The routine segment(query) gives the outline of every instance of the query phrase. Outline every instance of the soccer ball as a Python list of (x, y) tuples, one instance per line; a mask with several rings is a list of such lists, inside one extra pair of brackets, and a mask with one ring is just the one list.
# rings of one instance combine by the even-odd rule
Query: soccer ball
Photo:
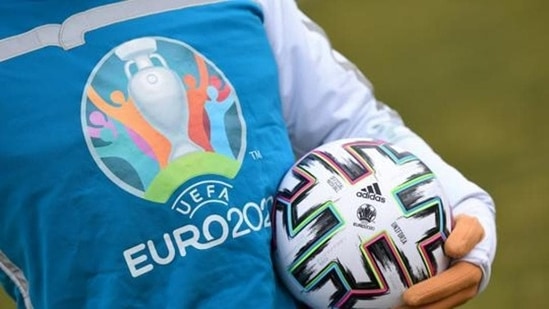
[(393, 308), (401, 303), (401, 295), (407, 288), (446, 269), (449, 265), (449, 258), (444, 254), (443, 245), (451, 228), (451, 210), (440, 183), (431, 170), (414, 155), (386, 142), (368, 139), (345, 139), (326, 144), (315, 149), (300, 159), (283, 178), (276, 197), (273, 212), (273, 257), (275, 266), (282, 280), (297, 299), (312, 308)]

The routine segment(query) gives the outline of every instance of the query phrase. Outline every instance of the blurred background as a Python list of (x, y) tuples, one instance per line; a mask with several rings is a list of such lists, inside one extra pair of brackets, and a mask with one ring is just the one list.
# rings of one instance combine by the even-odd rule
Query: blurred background
[[(549, 308), (549, 242), (545, 233), (549, 216), (549, 204), (544, 200), (549, 191), (549, 167), (545, 163), (549, 156), (549, 70), (549, 0), (502, 1), (490, 0), (432, 0), (414, 1), (376, 0), (301, 0), (300, 5), (305, 12), (324, 28), (335, 47), (357, 65), (374, 84), (377, 97), (397, 110), (409, 126), (426, 139), (437, 152), (469, 178), (491, 193), (497, 203), (498, 247), (491, 283), (485, 292), (461, 308)], [(13, 308), (13, 304), (0, 292), (0, 309)]]

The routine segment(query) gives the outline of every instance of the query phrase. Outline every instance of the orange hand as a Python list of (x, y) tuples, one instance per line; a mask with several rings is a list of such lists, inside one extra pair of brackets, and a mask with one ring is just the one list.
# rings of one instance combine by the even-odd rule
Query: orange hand
[[(404, 306), (398, 307), (402, 309), (407, 308), (440, 309), (452, 308), (466, 302), (476, 296), (479, 284), (482, 279), (482, 272), (479, 266), (463, 261), (459, 261), (447, 270), (433, 277), (419, 283), (409, 288), (403, 295)], [(466, 215), (462, 215), (455, 218), (455, 226), (445, 244), (445, 251), (448, 256), (455, 259), (462, 258), (476, 246), (481, 241), (484, 236), (484, 230), (477, 219)]]

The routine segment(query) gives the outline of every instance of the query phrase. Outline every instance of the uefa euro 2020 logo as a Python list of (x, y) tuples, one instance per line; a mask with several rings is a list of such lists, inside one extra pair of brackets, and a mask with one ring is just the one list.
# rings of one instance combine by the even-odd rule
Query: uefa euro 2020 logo
[(89, 77), (82, 99), (82, 122), (88, 148), (101, 170), (116, 184), (125, 190), (137, 196), (153, 202), (166, 203), (179, 187), (188, 180), (201, 175), (218, 175), (232, 180), (239, 171), (245, 151), (246, 129), (238, 98), (233, 87), (221, 71), (197, 51), (182, 42), (160, 37), (145, 37), (126, 42), (116, 47), (103, 57)]

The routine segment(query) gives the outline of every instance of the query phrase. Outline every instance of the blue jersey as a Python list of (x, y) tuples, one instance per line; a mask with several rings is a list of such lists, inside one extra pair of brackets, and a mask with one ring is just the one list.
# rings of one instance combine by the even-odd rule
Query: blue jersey
[(0, 180), (0, 280), (22, 308), (291, 308), (295, 303), (275, 279), (270, 254), (271, 225), (269, 216), (278, 183), (294, 159), (282, 113), (276, 64), (265, 32), (261, 8), (252, 1), (3, 1), (0, 5), (0, 163), (2, 172)]

